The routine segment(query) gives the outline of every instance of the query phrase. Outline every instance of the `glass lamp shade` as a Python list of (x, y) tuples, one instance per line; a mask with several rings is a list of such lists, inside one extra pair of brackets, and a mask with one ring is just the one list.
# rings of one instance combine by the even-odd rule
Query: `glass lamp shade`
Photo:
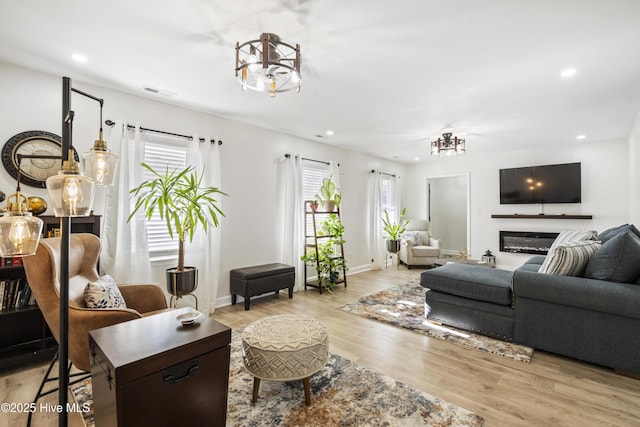
[(53, 210), (56, 217), (72, 217), (89, 216), (91, 211), (95, 192), (95, 184), (93, 180), (81, 174), (62, 170), (56, 175), (49, 177), (46, 182), (46, 185)]
[(8, 211), (0, 219), (0, 257), (26, 256), (35, 254), (42, 231), (43, 225), (43, 220), (32, 216), (31, 212), (14, 212)]
[(112, 186), (114, 182), (118, 164), (118, 156), (106, 150), (97, 149), (94, 147), (88, 152), (83, 154), (83, 158), (85, 174), (93, 180), (96, 186)]

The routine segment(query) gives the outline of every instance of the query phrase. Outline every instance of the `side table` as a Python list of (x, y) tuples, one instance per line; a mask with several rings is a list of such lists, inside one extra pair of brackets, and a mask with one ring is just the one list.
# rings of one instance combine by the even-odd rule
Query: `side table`
[(203, 315), (192, 325), (183, 326), (176, 318), (180, 314), (190, 312), (190, 308), (177, 309), (91, 331), (89, 335), (95, 422), (97, 426), (161, 426), (192, 425), (225, 426), (228, 387), (231, 328)]

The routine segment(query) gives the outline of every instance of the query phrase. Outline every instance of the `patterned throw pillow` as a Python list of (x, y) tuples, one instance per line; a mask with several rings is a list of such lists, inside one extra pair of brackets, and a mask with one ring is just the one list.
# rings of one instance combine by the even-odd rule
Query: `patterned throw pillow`
[(96, 309), (126, 308), (126, 303), (121, 293), (114, 280), (108, 275), (104, 275), (94, 282), (89, 282), (84, 290), (85, 303), (87, 308)]
[(569, 276), (582, 276), (583, 272), (592, 256), (600, 248), (601, 243), (597, 241), (576, 241), (558, 244), (548, 256), (549, 260), (545, 270), (539, 272), (547, 274)]
[(408, 242), (411, 242), (412, 246), (420, 246), (423, 244), (417, 231), (408, 231), (410, 232), (405, 232), (403, 235), (404, 240)]
[(539, 272), (543, 273), (547, 271), (548, 265), (551, 261), (551, 257), (549, 255), (553, 254), (555, 247), (563, 243), (578, 241), (595, 240), (598, 232), (591, 230), (586, 231), (561, 231), (552, 244), (548, 252), (548, 254), (538, 271)]

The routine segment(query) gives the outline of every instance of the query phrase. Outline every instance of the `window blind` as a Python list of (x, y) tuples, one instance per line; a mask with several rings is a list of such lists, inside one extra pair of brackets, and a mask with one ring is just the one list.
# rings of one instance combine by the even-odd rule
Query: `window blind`
[[(168, 169), (170, 171), (175, 170), (182, 171), (187, 165), (187, 151), (186, 144), (181, 141), (176, 143), (166, 142), (146, 141), (145, 146), (144, 161), (156, 171), (162, 174)], [(146, 222), (149, 252), (151, 256), (170, 255), (177, 254), (178, 248), (178, 241), (176, 236), (172, 239), (169, 234), (164, 220), (161, 220), (159, 214), (155, 213), (151, 219)], [(145, 180), (150, 179), (155, 176), (145, 168), (143, 176)]]

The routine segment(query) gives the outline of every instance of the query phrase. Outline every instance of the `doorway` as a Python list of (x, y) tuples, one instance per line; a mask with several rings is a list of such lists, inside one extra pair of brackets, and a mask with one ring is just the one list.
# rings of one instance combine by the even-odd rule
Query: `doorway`
[(432, 177), (427, 177), (427, 213), (431, 228), (431, 234), (438, 239), (442, 239), (442, 255), (457, 255), (462, 251), (470, 252), (470, 215), (469, 173), (460, 174)]

